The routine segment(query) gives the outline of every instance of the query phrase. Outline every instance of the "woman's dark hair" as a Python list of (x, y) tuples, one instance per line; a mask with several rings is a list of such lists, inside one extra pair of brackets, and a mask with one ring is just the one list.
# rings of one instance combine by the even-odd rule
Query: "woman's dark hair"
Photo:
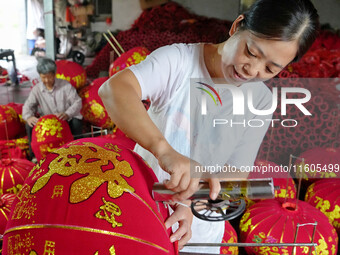
[(37, 72), (40, 74), (47, 74), (53, 72), (51, 73), (56, 73), (56, 69), (57, 69), (55, 62), (55, 61), (49, 58), (43, 57), (39, 58), (38, 57)]
[(297, 39), (299, 45), (297, 54), (294, 60), (295, 62), (304, 55), (317, 37), (319, 28), (319, 17), (315, 8), (310, 0), (257, 0), (244, 15), (246, 17), (241, 22), (240, 29), (244, 30), (248, 30), (258, 37), (268, 39), (274, 40), (291, 41)]

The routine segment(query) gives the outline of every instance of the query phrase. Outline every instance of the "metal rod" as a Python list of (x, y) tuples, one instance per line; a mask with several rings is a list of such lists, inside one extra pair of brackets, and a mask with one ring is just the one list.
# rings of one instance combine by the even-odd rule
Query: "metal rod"
[[(315, 222), (314, 225), (312, 237), (311, 242), (312, 244), (314, 241), (316, 230), (317, 222)], [(312, 249), (309, 249), (309, 255), (311, 255)], [(316, 252), (315, 254), (317, 254)], [(314, 248), (315, 250), (315, 247)]]
[[(298, 232), (299, 230), (300, 224), (297, 224), (297, 226), (294, 237), (294, 243), (296, 243), (297, 239)], [(292, 251), (292, 255), (295, 255), (296, 253), (296, 246), (295, 246)]]
[(188, 247), (194, 247), (198, 246), (205, 247), (252, 247), (291, 247), (305, 246), (309, 247), (314, 246), (314, 247), (318, 245), (315, 243), (187, 243), (187, 244), (183, 246)]
[[(296, 208), (297, 210), (299, 200), (299, 196), (301, 188), (302, 175), (302, 173), (299, 177), (298, 187), (296, 201)], [(302, 164), (303, 168), (305, 168), (304, 164), (305, 164), (304, 158), (302, 158)]]
[(292, 163), (292, 154), (290, 154), (289, 159), (289, 166), (287, 178), (286, 185), (286, 191), (285, 198), (284, 202), (288, 201), (287, 200), (288, 190), (289, 181), (289, 177), (291, 169)]

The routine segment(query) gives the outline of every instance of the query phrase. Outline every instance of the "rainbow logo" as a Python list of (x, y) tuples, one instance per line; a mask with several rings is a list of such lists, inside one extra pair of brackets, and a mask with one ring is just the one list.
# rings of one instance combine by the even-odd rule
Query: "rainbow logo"
[(205, 86), (211, 90), (216, 96), (216, 98), (215, 98), (213, 94), (208, 90), (204, 88), (200, 87), (196, 87), (196, 88), (201, 90), (207, 93), (213, 100), (216, 106), (218, 105), (218, 103), (216, 99), (217, 97), (218, 100), (220, 103), (222, 107), (222, 102), (219, 94), (218, 93), (212, 86), (202, 82), (196, 82), (198, 83), (204, 86)]

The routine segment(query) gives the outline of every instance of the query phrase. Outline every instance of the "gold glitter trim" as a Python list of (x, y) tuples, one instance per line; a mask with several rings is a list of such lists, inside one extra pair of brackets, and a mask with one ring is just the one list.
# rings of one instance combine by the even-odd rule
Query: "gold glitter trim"
[(112, 236), (114, 236), (134, 241), (152, 246), (165, 252), (169, 253), (169, 250), (166, 249), (154, 243), (138, 238), (120, 233), (109, 231), (103, 230), (84, 227), (68, 225), (45, 224), (44, 224), (34, 224), (30, 225), (24, 225), (7, 229), (4, 234), (5, 235), (6, 235), (12, 232), (21, 230), (40, 229), (48, 228), (65, 229), (81, 231), (93, 233), (97, 233)]

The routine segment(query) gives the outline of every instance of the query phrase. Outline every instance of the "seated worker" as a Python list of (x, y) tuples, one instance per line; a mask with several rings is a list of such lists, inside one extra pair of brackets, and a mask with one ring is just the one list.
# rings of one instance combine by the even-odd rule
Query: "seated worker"
[[(38, 106), (40, 106), (39, 112), (41, 116), (52, 114), (56, 115), (59, 119), (68, 121), (72, 134), (76, 137), (82, 133), (82, 116), (80, 112), (82, 105), (81, 99), (78, 95), (76, 90), (68, 81), (56, 78), (56, 64), (52, 59), (46, 58), (38, 58), (37, 70), (40, 76), (42, 82), (33, 87), (23, 107), (22, 117), (26, 122), (26, 129), (30, 146), (31, 145), (31, 136), (33, 127), (38, 121)], [(30, 158), (34, 156), (30, 147)]]

